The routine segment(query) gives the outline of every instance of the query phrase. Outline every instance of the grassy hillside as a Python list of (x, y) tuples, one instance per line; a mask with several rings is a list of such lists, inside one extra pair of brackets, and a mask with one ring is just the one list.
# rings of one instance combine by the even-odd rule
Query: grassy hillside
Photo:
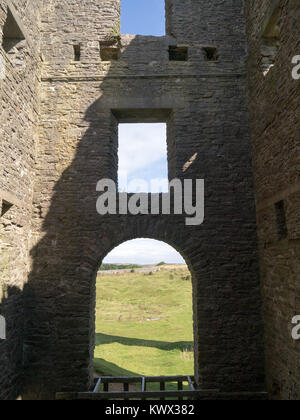
[(136, 269), (141, 268), (141, 266), (133, 264), (102, 264), (100, 268), (100, 271), (120, 270), (127, 269)]
[(184, 267), (171, 270), (165, 269), (152, 274), (130, 273), (109, 276), (99, 275), (97, 282), (97, 305), (95, 363), (95, 371), (100, 374), (112, 376), (193, 374), (194, 369), (193, 360), (192, 298), (192, 285), (188, 270)]

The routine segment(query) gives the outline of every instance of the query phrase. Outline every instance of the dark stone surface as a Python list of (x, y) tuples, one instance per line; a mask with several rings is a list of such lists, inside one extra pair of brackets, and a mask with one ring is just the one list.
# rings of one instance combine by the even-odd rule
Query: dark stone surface
[[(299, 262), (300, 216), (299, 149), (299, 81), (292, 79), (292, 58), (299, 53), (300, 15), (300, 5), (298, 0), (263, 1), (255, 0), (247, 7), (247, 26), (249, 42), (248, 71), (248, 88), (253, 150), (253, 169), (255, 184), (261, 273), (263, 296), (263, 313), (265, 328), (265, 341), (267, 384), (269, 393), (273, 399), (300, 399), (300, 372), (299, 365), (300, 343), (291, 338), (292, 318), (300, 313), (300, 266)], [(275, 7), (279, 7), (279, 43), (274, 66), (265, 77), (260, 67), (262, 38), (261, 33)], [(278, 208), (283, 200), (284, 213), (278, 218)], [(285, 215), (286, 219), (282, 234), (281, 220)]]
[[(1, 297), (0, 312), (8, 318), (8, 340), (0, 343), (0, 399), (14, 399), (22, 392), (24, 399), (52, 399), (56, 392), (74, 392), (87, 390), (92, 380), (96, 274), (103, 259), (114, 247), (127, 240), (141, 237), (162, 240), (175, 247), (187, 261), (193, 276), (195, 351), (195, 374), (198, 384), (205, 389), (218, 389), (223, 392), (257, 392), (265, 390), (264, 350), (252, 161), (246, 87), (246, 22), (242, 0), (220, 2), (167, 0), (167, 36), (159, 37), (122, 35), (117, 41), (122, 56), (111, 62), (101, 61), (100, 44), (116, 36), (120, 12), (118, 0), (59, 1), (51, 0), (44, 2), (15, 0), (14, 4), (27, 32), (26, 67), (11, 67), (5, 80), (0, 82), (1, 123), (0, 146), (0, 189), (14, 194), (16, 204), (0, 220), (1, 272)], [(277, 243), (275, 216), (272, 199), (291, 182), (296, 182), (296, 113), (286, 114), (284, 91), (276, 98), (274, 91), (285, 82), (290, 100), (296, 111), (299, 100), (291, 81), (277, 76), (275, 67), (264, 82), (256, 67), (258, 59), (257, 35), (265, 12), (256, 1), (253, 8), (247, 7), (249, 48), (248, 87), (251, 117), (259, 233), (261, 245), (261, 268), (263, 280), (268, 383), (283, 381), (280, 397), (299, 398), (299, 371), (294, 371), (298, 349), (287, 335), (289, 318), (297, 298), (299, 211), (295, 206), (297, 193), (287, 198), (287, 221), (289, 242)], [(96, 211), (96, 183), (103, 178), (117, 179), (117, 121), (166, 121), (168, 126), (168, 156), (170, 178), (205, 179), (205, 222), (200, 227), (187, 227), (184, 223), (185, 216), (99, 216)], [(293, 1), (282, 1), (286, 25), (285, 43), (292, 38), (295, 46), (297, 37), (290, 34), (292, 17), (298, 10)], [(188, 61), (169, 61), (169, 46), (188, 47)], [(288, 135), (276, 135), (272, 124), (276, 100), (280, 111), (273, 124)], [(6, 1), (0, 0), (0, 29), (5, 24)], [(286, 175), (283, 181), (281, 172), (268, 165), (268, 153)], [(80, 45), (80, 61), (74, 61), (74, 45)], [(215, 47), (214, 60), (208, 60), (207, 51)], [(280, 155), (277, 149), (279, 136), (283, 142)], [(280, 303), (280, 316), (276, 315), (275, 301)], [(268, 112), (262, 112), (261, 104), (266, 104)], [(186, 169), (192, 157), (194, 162)]]

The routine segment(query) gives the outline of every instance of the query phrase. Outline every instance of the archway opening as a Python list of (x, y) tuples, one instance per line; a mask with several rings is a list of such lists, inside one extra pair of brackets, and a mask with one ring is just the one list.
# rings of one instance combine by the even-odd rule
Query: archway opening
[(97, 277), (96, 310), (96, 333), (94, 363), (95, 374), (102, 376), (161, 376), (194, 375), (193, 308), (192, 303), (192, 276), (184, 259), (175, 249), (163, 242), (149, 239), (137, 239), (124, 243), (113, 250), (104, 260)]

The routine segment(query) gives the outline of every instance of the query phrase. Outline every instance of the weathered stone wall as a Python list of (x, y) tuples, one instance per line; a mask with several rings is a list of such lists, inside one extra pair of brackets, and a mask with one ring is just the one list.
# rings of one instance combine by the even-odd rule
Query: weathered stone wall
[[(263, 348), (256, 241), (255, 213), (252, 186), (251, 155), (245, 86), (245, 51), (246, 39), (243, 1), (192, 1), (166, 0), (167, 36), (158, 38), (118, 34), (120, 11), (120, 0), (59, 1), (16, 0), (12, 3), (26, 39), (7, 54), (1, 45), (0, 52), (5, 59), (6, 78), (0, 82), (0, 202), (14, 205), (0, 219), (0, 314), (7, 318), (7, 341), (0, 341), (0, 399), (12, 399), (20, 394), (23, 358), (25, 367), (25, 398), (52, 398), (56, 391), (86, 390), (91, 380), (94, 334), (95, 276), (100, 263), (110, 250), (125, 240), (141, 237), (160, 239), (176, 247), (186, 259), (193, 274), (196, 367), (197, 382), (204, 387), (225, 390), (261, 390), (264, 386)], [(299, 312), (299, 216), (300, 212), (298, 156), (299, 130), (299, 82), (291, 78), (292, 57), (299, 54), (299, 5), (297, 0), (280, 0), (280, 41), (274, 67), (264, 76), (261, 64), (262, 31), (275, 1), (245, 1), (248, 38), (248, 91), (252, 128), (252, 143), (262, 285), (268, 391), (273, 398), (299, 399), (299, 343), (291, 339), (291, 318)], [(169, 173), (171, 177), (206, 178), (206, 221), (201, 227), (185, 227), (183, 218), (161, 216), (99, 217), (95, 211), (97, 181), (102, 178), (117, 178), (117, 124), (120, 119), (141, 122), (146, 118), (139, 110), (147, 110), (147, 118), (168, 122)], [(100, 56), (100, 42), (107, 44), (110, 38), (121, 55), (118, 61), (104, 61)], [(188, 47), (188, 62), (169, 61), (169, 46)], [(8, 1), (0, 0), (0, 40), (6, 18)], [(287, 233), (279, 224), (278, 211), (282, 222), (282, 208), (285, 212)], [(74, 46), (80, 46), (80, 61), (75, 61)], [(193, 164), (185, 171), (187, 161), (196, 156)]]
[(236, 64), (240, 58), (242, 64), (244, 62), (245, 30), (244, 1), (239, 0), (222, 2), (218, 0), (201, 0), (197, 1), (193, 0), (166, 0), (166, 8), (167, 34), (173, 36), (177, 39), (178, 44), (183, 45), (187, 44), (215, 46), (219, 46), (223, 67), (228, 61), (232, 64), (233, 60)]
[[(23, 288), (30, 271), (29, 251), (30, 245), (30, 232), (34, 175), (34, 165), (36, 154), (38, 107), (38, 34), (39, 9), (37, 0), (32, 1), (18, 0), (10, 2), (0, 0), (0, 54), (5, 62), (5, 78), (0, 80), (0, 259), (0, 314), (6, 317), (7, 325), (7, 341), (0, 340), (0, 399), (13, 399), (19, 395), (22, 372), (23, 330)], [(7, 53), (4, 49), (3, 30), (7, 15), (7, 3), (20, 22), (25, 39)], [(7, 203), (13, 204), (9, 211), (1, 215), (6, 209)]]
[(108, 36), (120, 34), (120, 0), (104, 0), (100, 1), (96, 0), (79, 1), (75, 0), (63, 0), (59, 2), (51, 0), (45, 3), (43, 16), (42, 37), (42, 52), (47, 62), (56, 63), (64, 63), (72, 61), (74, 56), (74, 45), (81, 45), (81, 60), (90, 62), (95, 50), (99, 50), (99, 41), (105, 40)]
[[(255, 214), (251, 166), (251, 154), (245, 90), (245, 28), (242, 1), (226, 2), (188, 2), (190, 6), (184, 9), (179, 1), (173, 1), (171, 30), (165, 38), (124, 36), (115, 45), (120, 47), (121, 57), (117, 62), (100, 60), (100, 43), (112, 36), (119, 23), (119, 1), (79, 1), (49, 2), (42, 20), (42, 49), (44, 57), (41, 88), (41, 119), (34, 201), (35, 205), (33, 228), (35, 244), (31, 252), (33, 264), (26, 290), (26, 334), (25, 347), (26, 383), (24, 397), (29, 398), (52, 398), (57, 391), (86, 390), (91, 381), (94, 338), (95, 277), (102, 260), (112, 248), (129, 239), (147, 237), (163, 240), (177, 248), (186, 259), (193, 274), (196, 371), (197, 382), (204, 387), (229, 391), (260, 390), (264, 389), (264, 378), (260, 291), (258, 273)], [(117, 119), (144, 122), (140, 110), (146, 110), (149, 119), (165, 120), (168, 124), (168, 151), (171, 176), (182, 178), (204, 178), (206, 182), (206, 220), (201, 227), (185, 227), (183, 217), (153, 216), (114, 216), (100, 217), (96, 212), (96, 182), (103, 178), (117, 178)], [(189, 47), (188, 62), (169, 61), (168, 46), (177, 44)], [(202, 47), (218, 48), (215, 60), (210, 61)], [(81, 43), (81, 60), (74, 62), (73, 47)], [(236, 23), (230, 32), (224, 21)], [(186, 164), (193, 157), (197, 157), (186, 171)]]
[[(299, 90), (299, 80), (292, 79), (292, 57), (300, 54), (299, 38), (300, 30), (300, 8), (298, 0), (262, 1), (255, 0), (247, 2), (248, 40), (249, 44), (248, 75), (249, 104), (251, 116), (255, 187), (257, 211), (261, 274), (263, 290), (267, 379), (268, 389), (272, 398), (293, 399), (300, 399), (300, 376), (299, 363), (300, 343), (292, 340), (291, 333), (292, 326), (291, 321), (294, 316), (300, 314), (300, 266), (299, 262), (300, 216), (299, 151), (299, 113), (300, 109)], [(262, 32), (272, 8), (279, 6), (279, 26), (280, 30), (279, 45), (274, 67), (264, 77), (261, 67)], [(287, 232), (278, 229), (280, 220), (276, 220), (276, 204), (281, 202), (285, 212)]]

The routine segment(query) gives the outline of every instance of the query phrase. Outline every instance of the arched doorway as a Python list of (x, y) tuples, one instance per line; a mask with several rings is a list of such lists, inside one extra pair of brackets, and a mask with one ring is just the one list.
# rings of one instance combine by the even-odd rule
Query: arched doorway
[(96, 301), (95, 346), (94, 367), (96, 375), (113, 376), (157, 376), (194, 375), (194, 340), (192, 290), (192, 275), (186, 262), (179, 252), (165, 242), (144, 238), (127, 241), (118, 246), (106, 256), (97, 275), (96, 290)]

